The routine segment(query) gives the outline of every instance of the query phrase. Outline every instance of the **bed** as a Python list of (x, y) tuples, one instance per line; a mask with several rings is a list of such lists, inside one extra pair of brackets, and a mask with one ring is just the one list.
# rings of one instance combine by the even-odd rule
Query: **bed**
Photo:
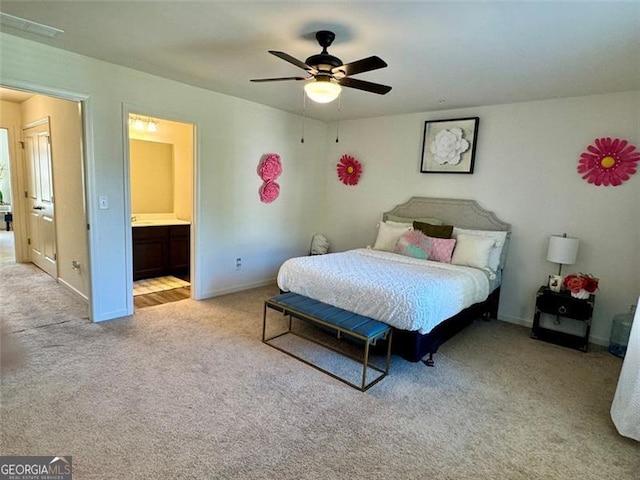
[[(414, 197), (383, 214), (374, 246), (335, 253), (289, 259), (281, 267), (278, 273), (278, 285), (282, 292), (291, 291), (349, 311), (388, 323), (394, 328), (393, 352), (411, 362), (422, 360), (433, 366), (433, 355), (443, 343), (478, 318), (497, 318), (502, 276), (507, 256), (511, 227), (492, 212), (485, 210), (472, 200), (442, 198)], [(402, 243), (419, 237), (428, 239), (429, 248), (437, 244), (438, 250), (428, 251), (428, 260), (421, 256), (420, 244), (407, 246)], [(428, 235), (439, 236), (443, 228), (454, 239), (425, 237), (413, 231), (419, 229)]]

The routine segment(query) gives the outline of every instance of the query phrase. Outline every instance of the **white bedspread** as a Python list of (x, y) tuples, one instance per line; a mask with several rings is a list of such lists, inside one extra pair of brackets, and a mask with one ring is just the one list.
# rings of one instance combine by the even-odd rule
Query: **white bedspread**
[(345, 252), (295, 258), (286, 261), (281, 267), (278, 274), (278, 284), (281, 290), (297, 293), (366, 316), (379, 320), (404, 330), (417, 330), (422, 334), (427, 333), (444, 320), (477, 302), (485, 301), (489, 294), (489, 281), (486, 274), (480, 269), (411, 258), (393, 253), (367, 249), (358, 249)]
[(640, 441), (640, 297), (639, 299), (631, 330), (627, 348), (611, 409), (611, 416), (616, 427), (621, 435)]

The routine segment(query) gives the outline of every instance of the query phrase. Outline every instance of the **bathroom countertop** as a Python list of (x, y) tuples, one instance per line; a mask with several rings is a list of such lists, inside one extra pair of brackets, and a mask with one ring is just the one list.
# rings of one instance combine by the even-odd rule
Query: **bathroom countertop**
[(190, 222), (188, 221), (176, 219), (147, 219), (145, 220), (137, 220), (131, 223), (131, 227), (141, 227), (158, 226), (181, 225), (190, 225)]

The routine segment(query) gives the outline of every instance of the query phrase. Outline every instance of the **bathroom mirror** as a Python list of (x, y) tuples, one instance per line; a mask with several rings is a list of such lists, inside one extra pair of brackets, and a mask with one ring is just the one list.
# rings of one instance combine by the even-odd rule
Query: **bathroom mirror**
[(131, 139), (130, 144), (131, 209), (131, 214), (154, 213), (174, 213), (174, 153), (172, 144)]

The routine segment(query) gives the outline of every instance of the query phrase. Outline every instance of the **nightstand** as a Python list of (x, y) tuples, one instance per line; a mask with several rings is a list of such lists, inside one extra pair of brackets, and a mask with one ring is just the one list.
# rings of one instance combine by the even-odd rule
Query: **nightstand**
[[(588, 348), (588, 342), (595, 299), (595, 295), (591, 294), (588, 299), (579, 299), (572, 297), (569, 291), (553, 292), (547, 286), (543, 286), (538, 289), (531, 338), (537, 339), (580, 350), (586, 352)], [(540, 326), (540, 314), (547, 314), (562, 318), (567, 318), (573, 321), (583, 322), (583, 328), (584, 334), (573, 334)]]

